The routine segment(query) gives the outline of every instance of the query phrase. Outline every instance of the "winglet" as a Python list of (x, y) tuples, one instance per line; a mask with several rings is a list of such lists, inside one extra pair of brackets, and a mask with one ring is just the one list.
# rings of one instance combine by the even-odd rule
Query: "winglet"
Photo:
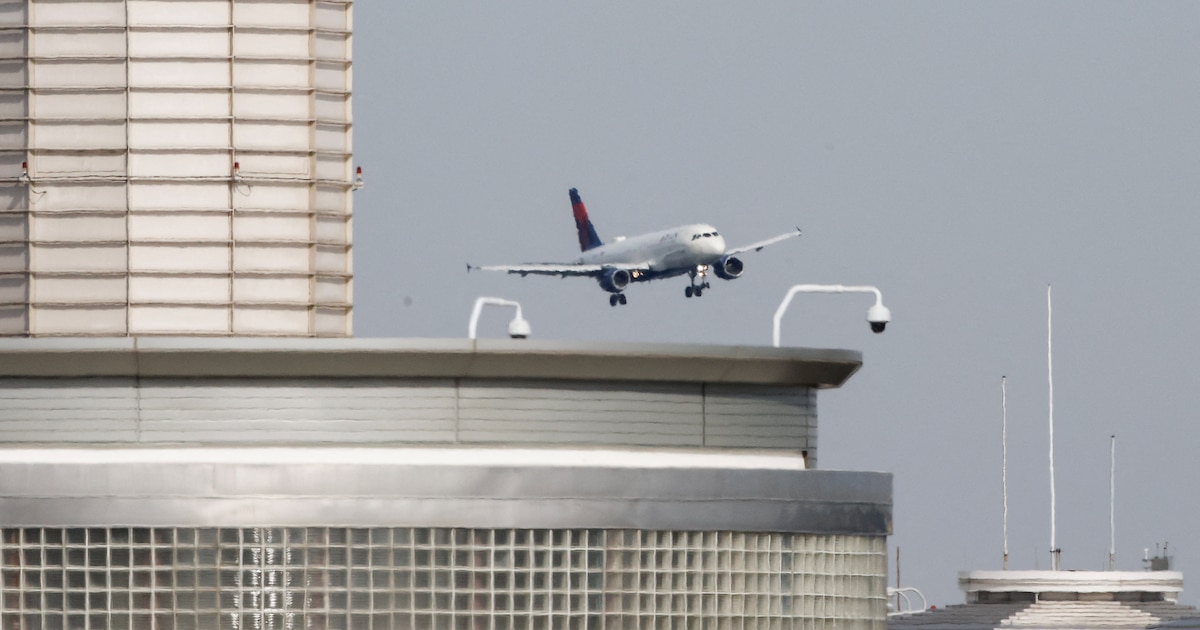
[(603, 244), (589, 218), (584, 204), (576, 188), (570, 188), (569, 193), (581, 251), (587, 251)]

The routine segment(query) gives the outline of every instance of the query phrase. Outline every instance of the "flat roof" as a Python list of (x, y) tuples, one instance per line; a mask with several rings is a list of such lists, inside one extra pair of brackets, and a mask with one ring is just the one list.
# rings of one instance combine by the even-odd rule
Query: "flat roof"
[(786, 347), (557, 341), (513, 339), (336, 338), (114, 337), (0, 338), (0, 377), (155, 377), (492, 378), (761, 384), (838, 388), (862, 366), (862, 353), (853, 350)]

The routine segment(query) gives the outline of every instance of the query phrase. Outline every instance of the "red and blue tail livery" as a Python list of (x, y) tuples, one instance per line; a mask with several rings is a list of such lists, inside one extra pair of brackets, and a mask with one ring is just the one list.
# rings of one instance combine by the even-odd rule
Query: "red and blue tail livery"
[(582, 255), (573, 261), (557, 263), (526, 263), (515, 265), (489, 265), (478, 267), (468, 264), (466, 268), (505, 272), (525, 276), (531, 274), (563, 277), (580, 276), (593, 278), (609, 296), (610, 306), (626, 305), (625, 289), (634, 283), (688, 275), (691, 281), (684, 291), (685, 297), (699, 297), (711, 286), (706, 277), (711, 273), (724, 281), (740, 278), (745, 267), (737, 255), (760, 250), (769, 245), (801, 235), (799, 229), (740, 247), (728, 248), (722, 235), (711, 225), (704, 223), (689, 224), (627, 238), (617, 236), (607, 246), (599, 238), (576, 188), (570, 188), (569, 193)]
[(586, 208), (576, 188), (570, 188), (569, 193), (576, 225), (581, 251), (586, 251), (603, 245), (595, 229), (588, 216)]

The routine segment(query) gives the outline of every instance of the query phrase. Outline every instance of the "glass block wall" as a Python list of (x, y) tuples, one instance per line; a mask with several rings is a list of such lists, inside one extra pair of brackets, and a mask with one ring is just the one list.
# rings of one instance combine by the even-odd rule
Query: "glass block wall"
[(714, 629), (885, 628), (886, 537), (878, 536), (572, 529), (341, 528), (133, 528), (4, 528), (0, 537), (0, 629), (293, 629), (710, 628)]

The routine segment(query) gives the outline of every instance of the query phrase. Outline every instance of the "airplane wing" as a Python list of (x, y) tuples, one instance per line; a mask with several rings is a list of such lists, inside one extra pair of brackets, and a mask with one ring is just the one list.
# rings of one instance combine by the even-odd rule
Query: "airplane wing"
[(783, 234), (741, 247), (731, 249), (726, 251), (726, 255), (733, 255), (743, 253), (750, 251), (758, 251), (769, 245), (791, 238), (801, 236), (801, 231), (798, 226), (795, 231)]
[(516, 265), (491, 265), (475, 266), (468, 264), (468, 271), (476, 269), (487, 271), (500, 271), (512, 274), (529, 275), (544, 275), (564, 277), (571, 276), (599, 276), (605, 269), (620, 269), (628, 271), (649, 271), (649, 266), (645, 264), (614, 263), (602, 265), (595, 264), (527, 263)]

